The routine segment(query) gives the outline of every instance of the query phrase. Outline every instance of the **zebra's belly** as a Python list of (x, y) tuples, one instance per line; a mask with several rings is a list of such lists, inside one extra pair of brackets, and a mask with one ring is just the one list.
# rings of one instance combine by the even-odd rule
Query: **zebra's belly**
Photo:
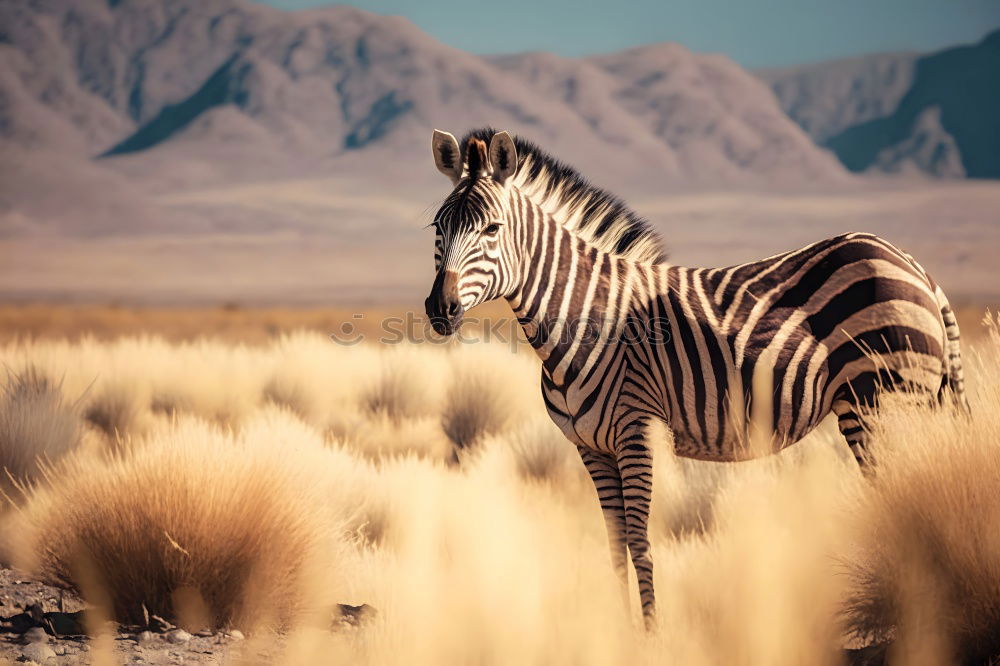
[(747, 430), (739, 434), (730, 434), (719, 443), (696, 439), (687, 433), (673, 431), (671, 444), (675, 455), (696, 460), (715, 462), (736, 462), (750, 460), (774, 454), (793, 445), (814, 429), (817, 424), (811, 424), (803, 433), (774, 432), (770, 438), (754, 439)]

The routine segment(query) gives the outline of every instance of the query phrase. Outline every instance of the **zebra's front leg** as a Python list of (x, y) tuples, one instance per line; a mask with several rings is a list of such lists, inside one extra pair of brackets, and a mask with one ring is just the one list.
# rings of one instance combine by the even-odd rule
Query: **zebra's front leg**
[(618, 471), (621, 477), (626, 523), (626, 540), (637, 577), (644, 620), (647, 630), (655, 626), (655, 601), (652, 559), (648, 537), (648, 523), (652, 492), (652, 457), (646, 441), (646, 423), (636, 422), (623, 430), (616, 443)]
[(622, 481), (615, 456), (578, 445), (578, 450), (585, 466), (595, 486), (606, 525), (612, 566), (620, 581), (626, 610), (628, 609), (628, 580), (626, 554), (626, 527), (625, 510), (622, 489)]

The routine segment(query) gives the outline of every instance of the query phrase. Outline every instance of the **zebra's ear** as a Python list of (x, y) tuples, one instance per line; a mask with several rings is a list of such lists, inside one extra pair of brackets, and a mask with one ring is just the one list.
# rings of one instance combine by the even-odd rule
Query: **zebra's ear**
[(454, 186), (461, 178), (463, 165), (461, 159), (457, 140), (451, 133), (434, 129), (432, 139), (432, 147), (435, 163), (439, 171), (448, 177)]
[(505, 131), (494, 133), (490, 143), (489, 152), (490, 162), (493, 170), (492, 174), (495, 180), (502, 184), (517, 171), (517, 154), (514, 142), (509, 133)]

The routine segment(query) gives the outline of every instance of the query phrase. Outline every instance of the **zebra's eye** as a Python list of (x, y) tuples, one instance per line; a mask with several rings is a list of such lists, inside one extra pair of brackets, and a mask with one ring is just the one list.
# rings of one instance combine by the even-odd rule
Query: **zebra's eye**
[(484, 230), (484, 234), (488, 236), (495, 236), (499, 231), (501, 225), (494, 223), (490, 223), (492, 224), (487, 225)]

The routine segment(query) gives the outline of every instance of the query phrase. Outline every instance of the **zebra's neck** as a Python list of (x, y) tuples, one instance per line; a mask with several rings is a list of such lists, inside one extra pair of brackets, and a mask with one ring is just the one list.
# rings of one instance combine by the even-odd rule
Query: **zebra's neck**
[(521, 274), (517, 286), (508, 297), (508, 302), (521, 323), (527, 339), (541, 359), (546, 372), (556, 384), (569, 383), (581, 372), (592, 367), (608, 343), (618, 337), (626, 315), (631, 310), (637, 287), (650, 286), (651, 274), (662, 269), (654, 266), (644, 266), (601, 250), (564, 226), (561, 222), (528, 200), (524, 207), (523, 234), (521, 240)]

